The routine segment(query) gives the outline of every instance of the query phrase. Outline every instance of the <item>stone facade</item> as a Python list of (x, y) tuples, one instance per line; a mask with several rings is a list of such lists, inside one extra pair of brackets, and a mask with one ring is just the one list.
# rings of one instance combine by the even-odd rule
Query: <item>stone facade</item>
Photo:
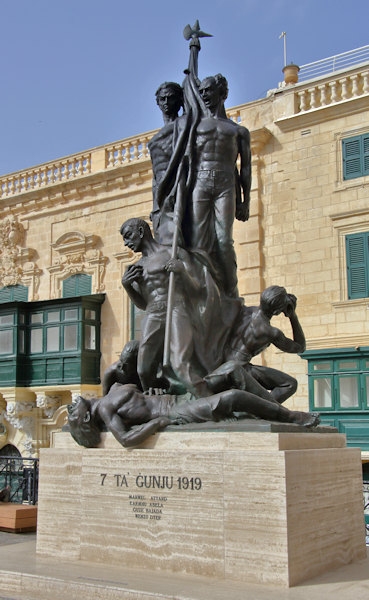
[[(368, 131), (362, 124), (369, 122), (368, 64), (312, 81), (284, 86), (270, 92), (266, 98), (230, 109), (229, 116), (250, 129), (252, 145), (253, 177), (250, 220), (246, 223), (235, 222), (234, 236), (238, 263), (239, 290), (247, 305), (258, 303), (260, 291), (272, 284), (283, 285), (299, 299), (297, 311), (306, 335), (308, 348), (335, 348), (367, 345), (368, 332), (367, 315), (368, 299), (347, 301), (344, 235), (358, 231), (369, 231), (368, 177), (343, 181), (341, 139)], [(151, 207), (151, 165), (146, 145), (155, 132), (150, 132), (0, 178), (0, 233), (2, 240), (0, 259), (0, 287), (19, 283), (29, 288), (29, 301), (60, 298), (62, 281), (72, 273), (86, 273), (92, 276), (92, 293), (106, 293), (106, 299), (102, 307), (101, 372), (116, 359), (130, 336), (129, 301), (122, 288), (121, 278), (125, 268), (133, 259), (132, 253), (123, 246), (119, 231), (120, 223), (131, 217), (149, 218)], [(48, 445), (49, 435), (64, 423), (66, 416), (65, 406), (80, 387), (57, 387), (44, 389), (1, 388), (1, 416), (8, 435), (1, 435), (1, 444), (12, 443), (23, 453), (37, 454), (39, 448)], [(257, 361), (293, 374), (299, 381), (298, 393), (287, 403), (290, 408), (308, 409), (307, 362), (295, 355), (287, 355), (270, 348)], [(290, 335), (289, 323), (277, 317), (274, 323)], [(99, 386), (85, 387), (81, 390), (100, 393)]]

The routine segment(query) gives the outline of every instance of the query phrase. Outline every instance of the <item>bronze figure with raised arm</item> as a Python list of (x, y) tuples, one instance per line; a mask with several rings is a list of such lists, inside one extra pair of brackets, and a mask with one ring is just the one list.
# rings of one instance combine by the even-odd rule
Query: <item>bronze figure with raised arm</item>
[[(297, 383), (296, 379), (285, 373), (273, 368), (251, 364), (252, 358), (259, 354), (269, 346), (273, 345), (284, 352), (291, 353), (300, 353), (304, 352), (306, 345), (304, 333), (296, 313), (296, 298), (293, 294), (289, 294), (284, 287), (274, 285), (267, 288), (261, 293), (259, 306), (244, 307), (231, 333), (225, 353), (225, 363), (212, 373), (205, 377), (210, 388), (218, 391), (219, 387), (226, 389), (232, 381), (233, 387), (245, 387), (254, 393), (272, 401), (281, 403), (294, 394), (297, 388)], [(289, 319), (292, 330), (293, 339), (286, 337), (282, 331), (271, 324), (272, 317), (282, 313)]]

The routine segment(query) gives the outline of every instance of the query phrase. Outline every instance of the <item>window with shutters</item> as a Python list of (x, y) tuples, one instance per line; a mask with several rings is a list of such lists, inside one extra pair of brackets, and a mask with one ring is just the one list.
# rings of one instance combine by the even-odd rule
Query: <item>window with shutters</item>
[(28, 287), (21, 285), (15, 285), (13, 286), (7, 286), (0, 289), (0, 303), (3, 303), (15, 301), (21, 301), (26, 302), (28, 299)]
[(355, 136), (348, 138), (342, 140), (343, 173), (343, 179), (348, 180), (364, 176), (369, 174), (369, 133)]
[(353, 233), (345, 236), (346, 249), (347, 285), (348, 291), (348, 298), (353, 299), (369, 297), (369, 232)]
[(301, 356), (308, 361), (309, 403), (310, 410), (320, 412), (322, 424), (337, 427), (338, 431), (347, 435), (347, 446), (359, 446), (364, 450), (369, 450), (369, 347), (363, 347), (340, 348), (317, 350), (307, 350)]
[(102, 294), (35, 302), (12, 301), (0, 304), (0, 385), (4, 387), (55, 384), (86, 383), (95, 384), (100, 382), (100, 347), (101, 305), (106, 297)]
[(63, 298), (90, 295), (92, 287), (92, 276), (82, 273), (71, 276), (63, 281)]

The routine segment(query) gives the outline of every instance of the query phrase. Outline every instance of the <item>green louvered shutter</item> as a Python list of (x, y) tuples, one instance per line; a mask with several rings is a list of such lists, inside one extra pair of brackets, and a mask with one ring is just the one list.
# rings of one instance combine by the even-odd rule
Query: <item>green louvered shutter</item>
[(349, 299), (361, 298), (369, 296), (368, 289), (368, 233), (360, 233), (346, 236), (346, 253), (348, 280), (348, 295)]
[(362, 176), (363, 175), (362, 152), (362, 136), (356, 136), (342, 141), (343, 165), (343, 179), (346, 180)]
[(28, 301), (28, 287), (21, 285), (12, 286), (4, 287), (0, 290), (0, 303), (10, 302), (15, 301), (21, 302), (21, 301), (25, 302)]
[(0, 303), (4, 303), (12, 301), (12, 299), (11, 288), (7, 287), (2, 287), (4, 288), (0, 289)]
[(88, 275), (84, 274), (76, 275), (77, 279), (77, 285), (78, 291), (77, 295), (80, 296), (90, 295), (91, 294), (92, 284), (92, 277)]
[(363, 156), (363, 167), (364, 175), (369, 175), (369, 134), (366, 134), (362, 136)]
[(22, 302), (28, 301), (28, 287), (21, 285), (15, 285), (17, 286), (13, 286), (13, 296), (12, 300), (15, 301), (24, 301)]
[(91, 294), (92, 284), (92, 280), (91, 276), (84, 274), (77, 274), (68, 278), (63, 281), (63, 297), (73, 297), (89, 295)]

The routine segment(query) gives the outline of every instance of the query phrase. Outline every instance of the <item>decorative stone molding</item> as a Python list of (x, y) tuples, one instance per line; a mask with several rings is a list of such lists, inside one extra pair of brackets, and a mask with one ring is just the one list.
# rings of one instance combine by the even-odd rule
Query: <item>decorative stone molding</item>
[[(360, 335), (355, 334), (351, 335), (329, 336), (319, 338), (310, 338), (307, 343), (307, 350), (318, 350), (322, 349), (343, 348), (354, 348), (358, 350), (362, 347), (367, 347), (367, 334), (364, 333)], [(339, 309), (338, 303), (334, 307)]]
[(39, 286), (41, 271), (31, 259), (36, 252), (32, 249), (21, 246), (23, 245), (25, 237), (25, 231), (23, 225), (18, 221), (16, 217), (11, 216), (4, 219), (0, 222), (0, 287), (8, 286), (23, 285), (29, 288), (29, 300), (32, 301), (38, 300), (37, 290)]
[(0, 412), (0, 447), (2, 447), (6, 444), (8, 436), (8, 430), (5, 423), (6, 419), (6, 411), (4, 407)]
[(33, 441), (35, 436), (36, 422), (36, 418), (30, 414), (33, 410), (34, 406), (32, 403), (22, 402), (7, 402), (7, 411), (3, 413), (3, 417), (13, 429), (17, 430), (22, 433), (21, 444), (24, 448), (22, 455), (27, 455), (31, 456), (34, 452), (34, 448)]
[(117, 253), (114, 254), (115, 259), (121, 263), (127, 263), (133, 260), (134, 260), (135, 254), (133, 251), (127, 248), (124, 248), (121, 252)]
[(9, 417), (10, 418), (19, 416), (20, 414), (32, 412), (32, 411), (34, 407), (33, 403), (25, 402), (8, 402), (7, 405), (7, 417), (9, 421)]
[(84, 273), (92, 276), (92, 289), (93, 293), (100, 293), (104, 291), (105, 287), (103, 281), (108, 258), (103, 256), (100, 250), (96, 248), (100, 240), (99, 236), (93, 235), (86, 235), (78, 231), (74, 231), (62, 235), (52, 246), (56, 257), (53, 261), (53, 265), (48, 268), (51, 276), (51, 298), (57, 298), (62, 296), (62, 284), (63, 280), (75, 274)]
[(36, 397), (36, 406), (43, 410), (43, 414), (45, 418), (51, 419), (56, 411), (61, 405), (62, 399), (61, 395), (52, 395), (45, 393), (39, 393)]
[(13, 217), (6, 217), (0, 224), (0, 237), (2, 245), (2, 250), (6, 247), (12, 249), (17, 246), (22, 244), (24, 240), (25, 234), (24, 228), (22, 224), (18, 222), (17, 218)]
[(0, 447), (2, 447), (7, 444), (6, 443), (8, 438), (8, 431), (6, 426), (4, 422), (3, 421), (3, 415), (4, 414), (0, 413)]
[(80, 396), (88, 400), (93, 399), (95, 399), (97, 396), (96, 392), (90, 391), (81, 391), (81, 393), (75, 392), (76, 393), (72, 393), (72, 397), (71, 402), (73, 404), (77, 401)]

